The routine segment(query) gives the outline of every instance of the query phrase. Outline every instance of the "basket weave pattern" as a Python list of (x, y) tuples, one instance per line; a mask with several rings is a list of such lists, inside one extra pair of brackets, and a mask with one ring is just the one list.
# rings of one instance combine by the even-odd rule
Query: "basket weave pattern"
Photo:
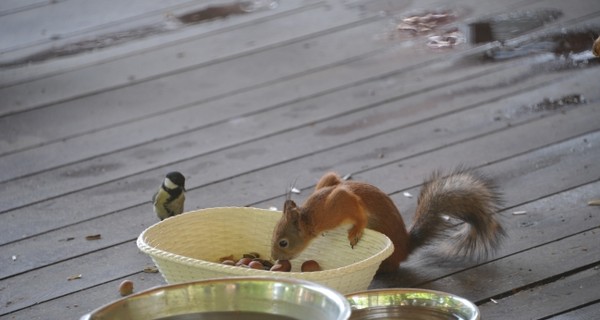
[[(300, 256), (292, 261), (292, 272), (273, 272), (218, 264), (219, 258), (232, 254), (239, 258), (243, 253), (256, 252), (266, 259), (270, 256), (272, 232), (282, 212), (254, 208), (228, 207), (206, 209), (185, 213), (162, 221), (150, 227), (140, 234), (137, 240), (138, 247), (151, 257), (168, 284), (215, 278), (220, 278), (232, 276), (271, 276), (295, 278), (312, 281), (325, 285), (344, 294), (367, 289), (381, 262), (392, 254), (394, 247), (390, 240), (383, 234), (367, 229), (358, 244), (352, 250), (347, 239), (347, 225), (328, 232), (314, 240)], [(312, 272), (299, 272), (300, 265), (307, 260), (317, 260), (324, 271)]]

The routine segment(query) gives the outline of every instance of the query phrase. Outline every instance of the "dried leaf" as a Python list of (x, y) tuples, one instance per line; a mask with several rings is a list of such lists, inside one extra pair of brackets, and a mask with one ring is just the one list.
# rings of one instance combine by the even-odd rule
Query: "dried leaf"
[(94, 235), (89, 235), (84, 238), (87, 240), (97, 240), (101, 239), (101, 234), (92, 234)]
[(145, 267), (143, 270), (144, 273), (158, 273), (159, 271), (157, 267), (155, 266), (148, 266), (150, 267)]

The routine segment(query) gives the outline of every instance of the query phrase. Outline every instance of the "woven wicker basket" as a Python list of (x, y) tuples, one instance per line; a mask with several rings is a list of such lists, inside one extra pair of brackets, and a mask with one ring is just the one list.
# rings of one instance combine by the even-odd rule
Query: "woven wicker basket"
[[(229, 255), (240, 256), (244, 253), (257, 252), (263, 257), (270, 257), (272, 231), (281, 216), (281, 212), (254, 208), (225, 207), (205, 209), (186, 213), (164, 220), (150, 227), (140, 234), (137, 240), (137, 244), (140, 250), (150, 255), (165, 279), (170, 284), (213, 278), (220, 278), (232, 276), (274, 276), (275, 272), (223, 265), (218, 262), (220, 257)], [(381, 262), (393, 253), (394, 247), (388, 237), (375, 231), (367, 229), (358, 244), (352, 249), (348, 243), (347, 234), (348, 225), (328, 232), (314, 240), (311, 244), (300, 256), (292, 261), (292, 272), (277, 272), (275, 276), (294, 278), (317, 282), (345, 294), (367, 289)], [(312, 272), (299, 272), (300, 265), (307, 260), (317, 260), (324, 271)]]

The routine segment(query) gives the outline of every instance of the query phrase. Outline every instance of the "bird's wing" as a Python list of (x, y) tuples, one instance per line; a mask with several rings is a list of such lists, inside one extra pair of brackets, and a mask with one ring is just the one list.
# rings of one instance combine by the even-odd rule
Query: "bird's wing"
[(158, 195), (159, 192), (155, 192), (157, 193), (153, 194), (152, 198), (151, 202), (152, 200), (153, 205), (156, 205), (157, 201)]
[(184, 211), (185, 193), (182, 193), (179, 198), (178, 201), (174, 201), (172, 204), (172, 208), (174, 212), (179, 213), (183, 213)]

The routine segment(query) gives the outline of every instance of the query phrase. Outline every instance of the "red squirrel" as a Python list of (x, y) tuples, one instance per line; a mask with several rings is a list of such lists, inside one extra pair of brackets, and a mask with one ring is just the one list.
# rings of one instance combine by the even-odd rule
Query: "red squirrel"
[[(348, 239), (352, 247), (358, 243), (366, 227), (381, 232), (390, 238), (395, 248), (394, 253), (380, 264), (379, 272), (389, 272), (398, 270), (399, 263), (415, 250), (437, 240), (448, 238), (447, 254), (453, 257), (486, 255), (497, 248), (505, 235), (505, 231), (495, 216), (501, 202), (501, 198), (493, 181), (466, 169), (458, 168), (445, 177), (435, 171), (430, 179), (425, 182), (419, 194), (413, 225), (407, 230), (399, 211), (389, 196), (376, 187), (367, 183), (343, 180), (335, 173), (327, 173), (318, 182), (314, 191), (301, 206), (297, 206), (289, 197), (285, 202), (282, 216), (275, 227), (272, 239), (272, 259), (289, 260), (294, 258), (306, 248), (314, 238), (326, 231), (347, 223), (353, 225), (348, 231)], [(452, 225), (448, 220), (448, 216), (466, 222), (461, 230), (452, 235), (447, 234)]]

